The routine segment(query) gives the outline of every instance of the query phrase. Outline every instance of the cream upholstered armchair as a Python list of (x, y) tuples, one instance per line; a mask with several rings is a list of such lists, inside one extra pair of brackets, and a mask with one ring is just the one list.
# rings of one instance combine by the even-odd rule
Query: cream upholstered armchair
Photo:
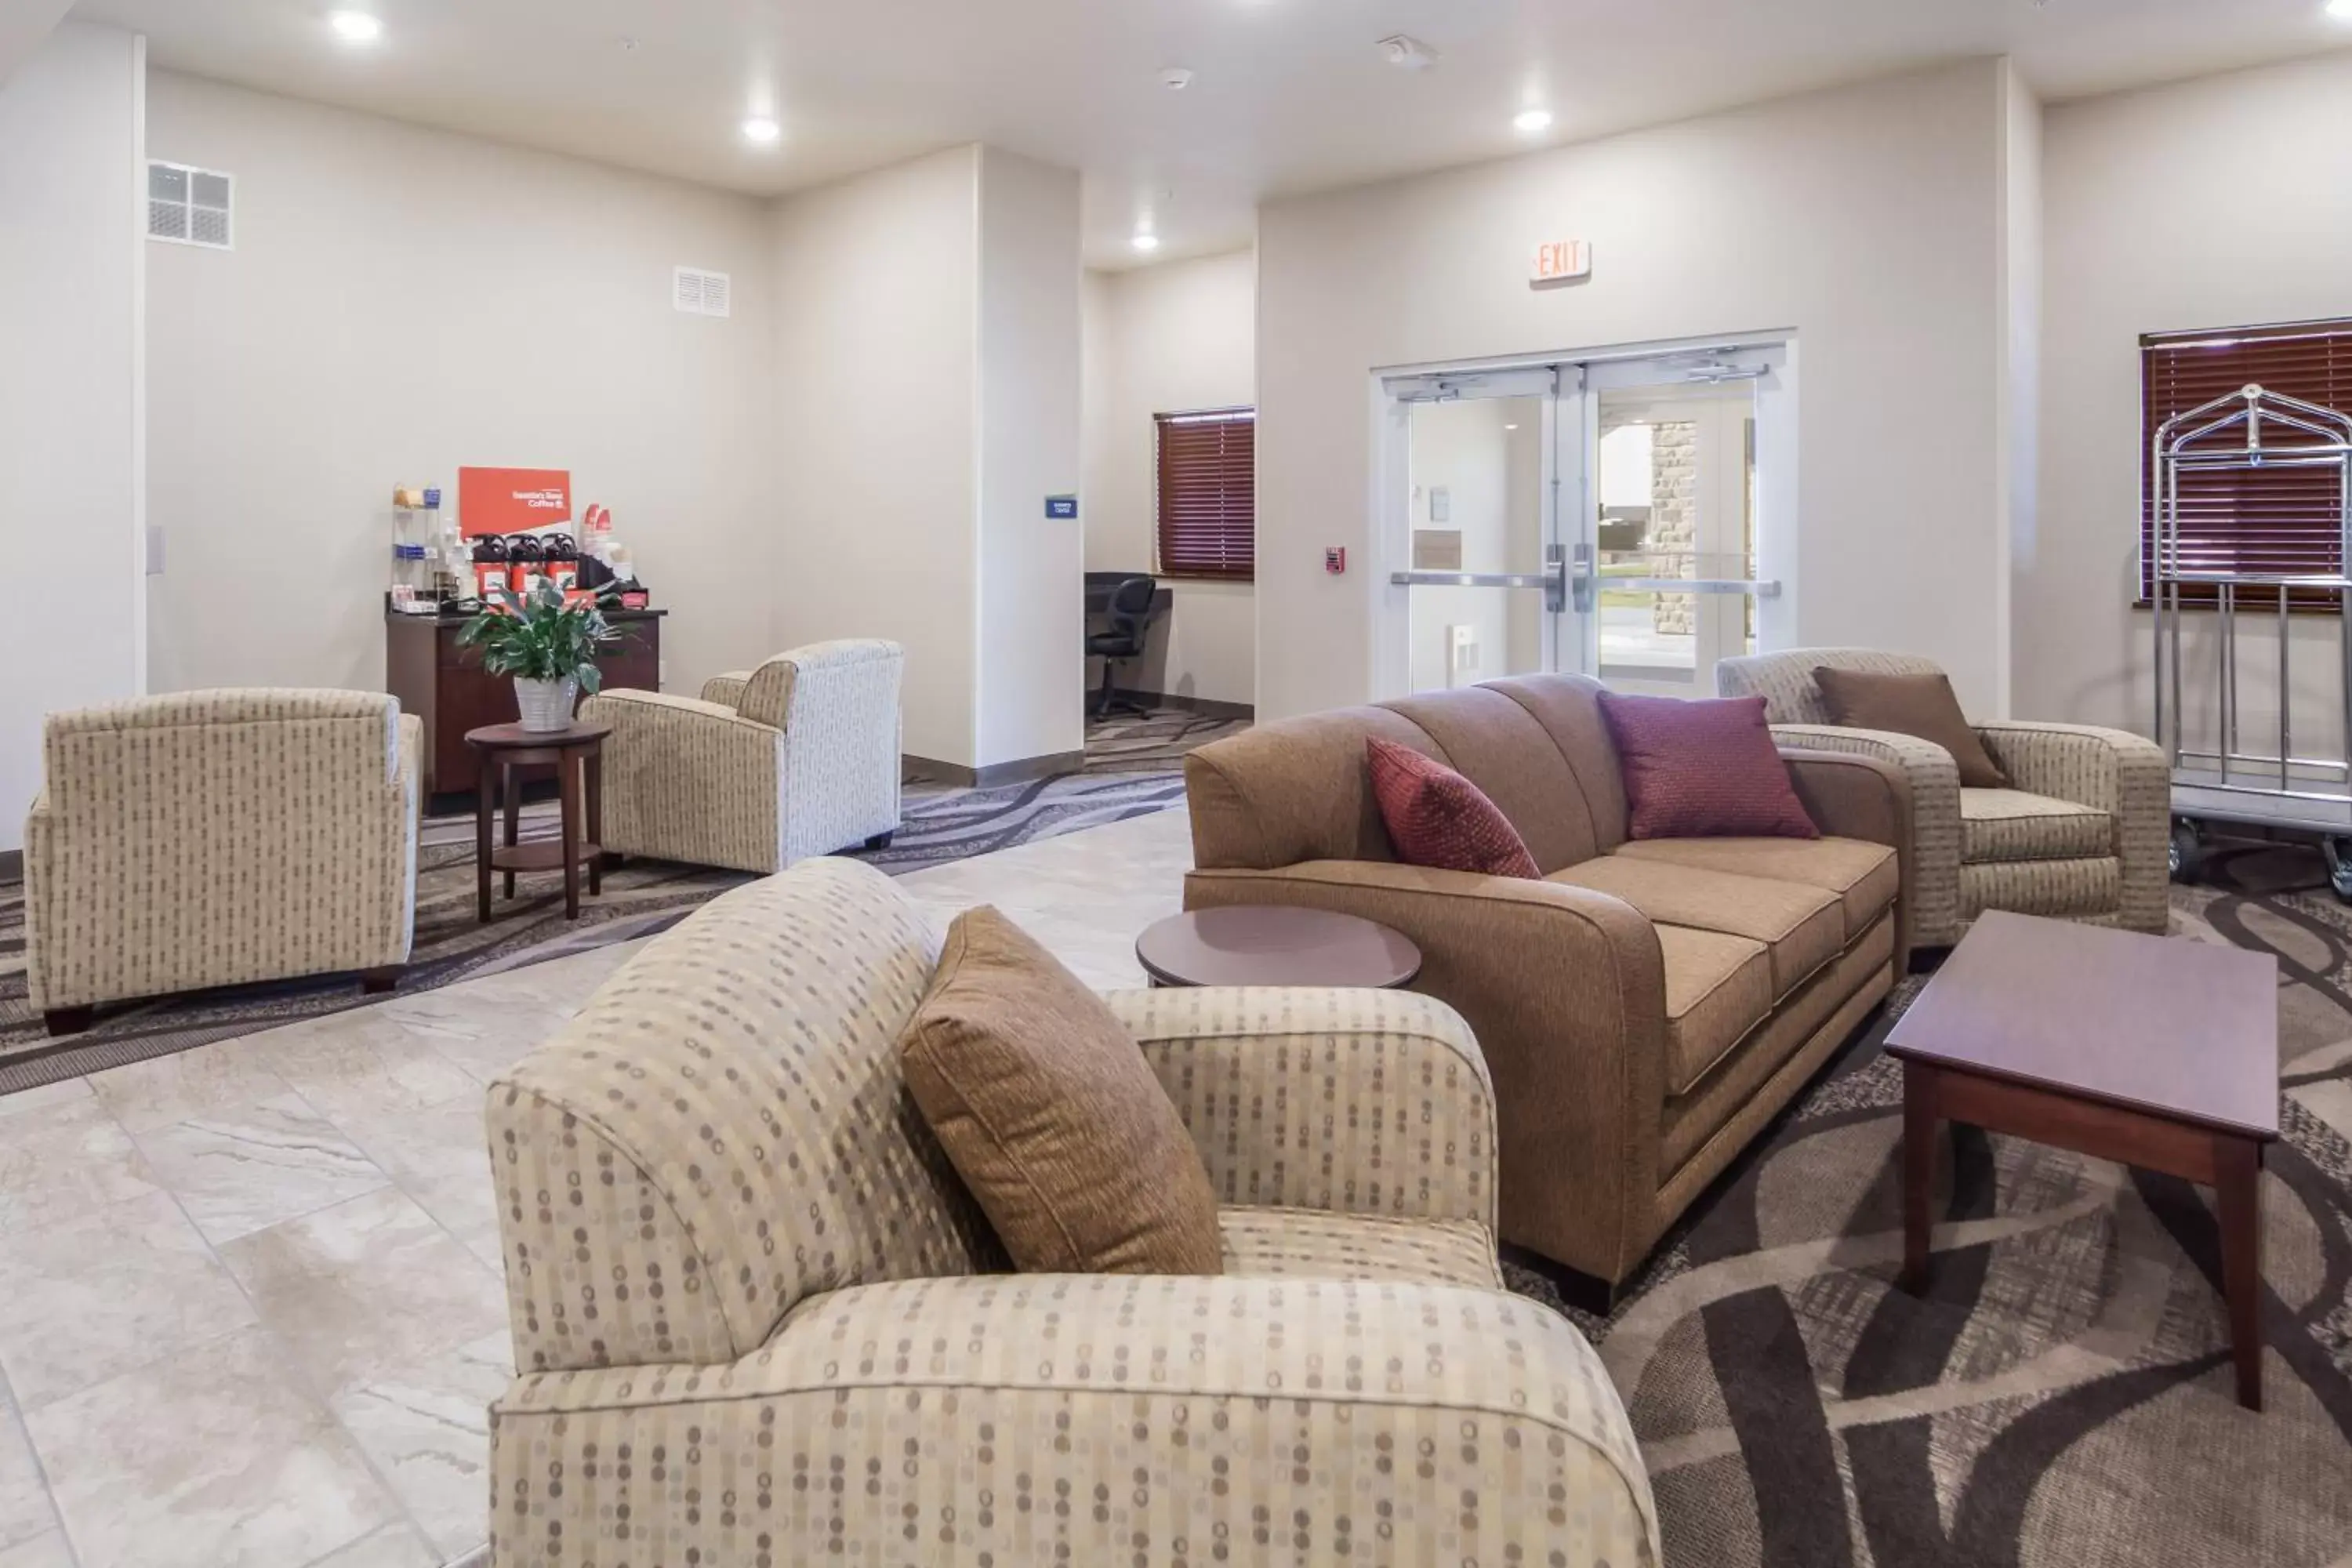
[(706, 682), (699, 700), (640, 690), (604, 691), (582, 705), (581, 720), (613, 727), (604, 747), (601, 842), (606, 851), (770, 874), (810, 856), (887, 844), (899, 823), (902, 648), (890, 641), (858, 639), (815, 643), (774, 656), (751, 671), (720, 675)]
[(421, 724), (387, 694), (341, 690), (226, 689), (189, 692), (47, 716), (44, 729), (45, 786), (27, 816), (25, 843), (26, 963), (30, 999), (57, 1034), (87, 1026), (95, 1005), (223, 985), (357, 971), (370, 990), (389, 989), (409, 957), (414, 924)]
[(1717, 689), (1724, 696), (1762, 696), (1774, 732), (1784, 743), (1874, 755), (1901, 766), (1911, 778), (1915, 825), (1909, 877), (1914, 942), (1924, 948), (1954, 944), (1979, 913), (1995, 909), (2162, 932), (2168, 921), (2169, 775), (2164, 753), (2151, 742), (2128, 732), (2095, 727), (2006, 721), (1971, 726), (2011, 783), (2010, 789), (1963, 788), (1950, 754), (1932, 742), (1893, 732), (1835, 726), (1812, 671), (1823, 666), (1885, 674), (1935, 674), (1939, 667), (1922, 658), (1853, 648), (1813, 648), (1727, 659), (1717, 665)]
[(1443, 1003), (1384, 991), (1160, 991), (1111, 997), (1195, 1139), (1222, 1204), (1222, 1277), (1013, 1274), (903, 1086), (896, 1039), (929, 983), (942, 939), (909, 898), (872, 867), (828, 858), (723, 895), (633, 958), (565, 1028), (489, 1087), (487, 1131), (502, 1226), (517, 1378), (491, 1411), (492, 1568), (568, 1563), (1207, 1563), (1213, 1560), (1656, 1565), (1655, 1509), (1622, 1405), (1583, 1336), (1548, 1307), (1503, 1292), (1495, 1253), (1494, 1097), (1475, 1040)]

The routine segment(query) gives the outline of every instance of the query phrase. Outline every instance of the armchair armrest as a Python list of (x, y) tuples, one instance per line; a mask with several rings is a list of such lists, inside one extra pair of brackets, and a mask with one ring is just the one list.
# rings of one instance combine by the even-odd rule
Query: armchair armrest
[(2162, 932), (2168, 927), (2170, 765), (2165, 750), (2147, 739), (2127, 731), (2091, 726), (2006, 721), (1973, 727), (2017, 789), (2077, 803), (2110, 813), (2115, 826), (2114, 852), (2122, 863), (2123, 886), (2118, 921), (2130, 928)]
[(1113, 993), (1105, 999), (1136, 1039), (1197, 1143), (1221, 1205), (1312, 1208), (1339, 1214), (1473, 1221), (1494, 1229), (1496, 1111), (1486, 1064), (1467, 1025), (1444, 1003), (1412, 993), (1311, 988), (1169, 988)]
[(1855, 729), (1822, 724), (1773, 724), (1770, 731), (1784, 750), (1843, 752), (1874, 758), (1899, 768), (1909, 781), (1912, 823), (1909, 857), (1904, 869), (1909, 941), (1924, 947), (1947, 946), (1958, 941), (1961, 928), (1959, 874), (1962, 837), (1958, 769), (1948, 752), (1932, 742), (1897, 732)]
[(1557, 1172), (1556, 1180), (1506, 1187), (1497, 1194), (1500, 1237), (1604, 1279), (1621, 1279), (1652, 1242), (1664, 1108), (1664, 960), (1654, 925), (1622, 900), (1586, 888), (1369, 861), (1317, 860), (1268, 869), (1196, 869), (1186, 877), (1187, 908), (1265, 902), (1329, 909), (1369, 918), (1406, 934), (1421, 947), (1424, 964), (1412, 990), (1448, 1003), (1467, 1022), (1486, 1061), (1496, 1096), (1511, 1100), (1516, 1114), (1496, 1134), (1497, 1162), (1521, 1170)]
[[(553, 1530), (584, 1560), (641, 1521), (662, 1520), (671, 1552), (719, 1564), (901, 1556), (918, 1498), (931, 1528), (950, 1516), (961, 1552), (996, 1543), (1001, 1559), (1030, 1561), (1028, 1504), (1078, 1563), (1128, 1560), (1148, 1530), (1155, 1560), (1172, 1550), (1169, 1534), (1247, 1542), (1270, 1512), (1286, 1555), (1338, 1561), (1352, 1536), (1362, 1552), (1417, 1560), (1426, 1541), (1482, 1563), (1658, 1563), (1656, 1511), (1633, 1434), (1596, 1355), (1575, 1329), (1550, 1310), (1507, 1294), (1438, 1285), (1248, 1278), (1030, 1275), (919, 1279), (845, 1289), (804, 1303), (761, 1348), (733, 1363), (525, 1375), (492, 1410), (493, 1560), (534, 1561)], [(708, 1500), (698, 1510), (678, 1505), (679, 1488)], [(885, 1485), (856, 1479), (887, 1468)]]
[(712, 677), (704, 683), (699, 694), (701, 701), (725, 707), (730, 710), (739, 710), (744, 690), (751, 677), (751, 671), (730, 671)]
[(582, 705), (582, 721), (613, 727), (603, 749), (604, 777), (601, 843), (608, 850), (689, 863), (768, 872), (777, 869), (782, 732), (719, 704), (635, 689), (600, 693)]
[(1906, 973), (1910, 942), (1908, 928), (1916, 885), (1913, 844), (1916, 829), (1911, 777), (1892, 761), (1861, 752), (1800, 750), (1784, 743), (1780, 751), (1795, 788), (1810, 816), (1826, 835), (1892, 847), (1897, 853), (1902, 886), (1896, 914), (1896, 973)]

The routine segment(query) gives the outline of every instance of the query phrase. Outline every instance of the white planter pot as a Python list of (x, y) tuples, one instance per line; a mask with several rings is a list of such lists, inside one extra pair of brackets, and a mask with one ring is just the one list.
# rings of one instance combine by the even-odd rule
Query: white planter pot
[(537, 733), (560, 731), (571, 727), (578, 691), (577, 679), (542, 680), (517, 677), (514, 680), (521, 729)]

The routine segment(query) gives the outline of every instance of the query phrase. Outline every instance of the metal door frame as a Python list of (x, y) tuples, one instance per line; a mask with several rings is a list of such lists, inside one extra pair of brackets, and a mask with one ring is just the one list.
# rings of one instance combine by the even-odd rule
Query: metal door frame
[[(1375, 373), (1371, 385), (1376, 426), (1374, 544), (1381, 584), (1373, 617), (1374, 690), (1384, 696), (1403, 695), (1411, 688), (1410, 588), (1418, 585), (1542, 588), (1551, 609), (1542, 638), (1545, 668), (1598, 674), (1597, 500), (1591, 476), (1598, 430), (1597, 392), (1610, 385), (1660, 384), (1662, 365), (1695, 380), (1754, 380), (1756, 428), (1758, 575), (1757, 579), (1627, 580), (1629, 585), (1676, 592), (1755, 595), (1759, 649), (1795, 646), (1797, 446), (1794, 388), (1799, 342), (1791, 330), (1567, 353), (1509, 357)], [(1545, 570), (1532, 574), (1428, 574), (1412, 569), (1411, 420), (1416, 404), (1473, 396), (1544, 396), (1543, 483)]]

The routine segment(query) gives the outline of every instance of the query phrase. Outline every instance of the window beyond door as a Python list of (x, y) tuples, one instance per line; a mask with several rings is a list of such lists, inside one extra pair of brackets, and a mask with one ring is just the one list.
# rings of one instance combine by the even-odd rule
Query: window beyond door
[(1255, 577), (1255, 409), (1234, 408), (1157, 416), (1158, 478), (1157, 570), (1161, 575), (1247, 581)]
[[(2352, 321), (2143, 337), (2142, 517), (2138, 597), (2143, 606), (2151, 601), (2155, 503), (2154, 442), (2165, 421), (2254, 384), (2332, 409), (2352, 411)], [(2186, 572), (2275, 575), (2331, 574), (2343, 568), (2342, 500), (2334, 468), (2283, 467), (2188, 471), (2179, 476), (2179, 567)], [(2183, 605), (2213, 605), (2217, 597), (2212, 584), (2187, 584), (2179, 589)], [(2335, 611), (2333, 594), (2313, 594), (2312, 605)]]

